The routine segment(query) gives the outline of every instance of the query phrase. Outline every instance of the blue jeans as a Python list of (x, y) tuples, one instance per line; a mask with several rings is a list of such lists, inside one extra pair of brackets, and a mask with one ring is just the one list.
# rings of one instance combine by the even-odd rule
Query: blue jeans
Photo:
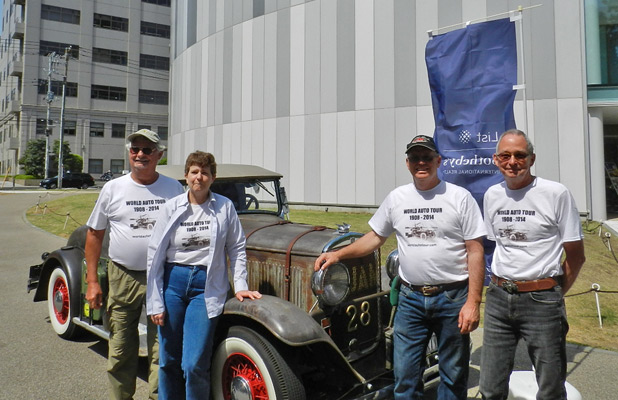
[(208, 399), (210, 391), (210, 367), (214, 335), (218, 317), (212, 319), (208, 318), (204, 297), (206, 278), (206, 270), (196, 266), (182, 266), (166, 264), (164, 276), (164, 299), (166, 310), (164, 325), (159, 327), (160, 354), (159, 365), (159, 396), (160, 400), (175, 399)]
[(557, 286), (550, 290), (510, 294), (491, 282), (487, 290), (484, 323), (484, 332), (481, 359), (480, 382), (480, 390), (484, 399), (506, 399), (508, 395), (509, 378), (513, 367), (516, 348), (520, 338), (524, 340), (534, 367), (539, 388), (537, 399), (549, 400), (554, 399), (566, 399), (565, 381), (566, 377), (566, 337), (568, 326), (561, 288)]
[(399, 302), (394, 323), (394, 365), (395, 383), (394, 398), (402, 400), (423, 399), (424, 390), (422, 377), (426, 366), (425, 356), (427, 344), (433, 332), (437, 334), (438, 344), (440, 383), (438, 389), (438, 399), (466, 399), (470, 352), (470, 338), (468, 334), (462, 335), (458, 327), (459, 313), (467, 298), (468, 286), (443, 292), (434, 296), (427, 297), (402, 285), (399, 296)]

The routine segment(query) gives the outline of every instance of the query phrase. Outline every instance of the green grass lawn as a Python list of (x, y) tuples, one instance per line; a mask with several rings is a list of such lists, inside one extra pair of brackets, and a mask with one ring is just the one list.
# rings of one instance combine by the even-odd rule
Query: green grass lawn
[[(614, 237), (605, 238), (606, 229), (599, 234), (599, 224), (594, 222), (584, 223), (586, 255), (587, 260), (577, 280), (565, 299), (570, 327), (568, 338), (570, 342), (618, 351), (618, 293), (603, 293), (603, 291), (618, 292), (618, 261), (613, 249), (618, 249), (618, 239)], [(41, 200), (38, 205), (27, 209), (27, 218), (34, 225), (62, 237), (68, 237), (73, 230), (86, 222), (97, 198), (97, 193), (80, 194), (82, 193), (47, 201)], [(289, 216), (292, 221), (337, 228), (337, 224), (346, 223), (351, 224), (351, 230), (364, 233), (370, 229), (367, 223), (371, 215), (367, 213), (298, 210), (292, 209)], [(599, 284), (602, 292), (598, 293), (601, 309), (603, 328), (599, 327), (595, 297), (594, 293), (587, 293), (593, 283)], [(396, 248), (396, 239), (391, 235), (381, 250), (383, 263), (390, 251)]]

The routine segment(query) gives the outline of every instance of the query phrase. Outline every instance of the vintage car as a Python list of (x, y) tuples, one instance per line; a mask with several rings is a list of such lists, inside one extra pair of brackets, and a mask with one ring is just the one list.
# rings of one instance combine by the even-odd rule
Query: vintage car
[[(288, 208), (285, 191), (280, 185), (281, 175), (256, 166), (223, 164), (217, 166), (217, 178), (211, 189), (230, 198), (235, 204), (247, 238), (248, 282), (250, 289), (259, 291), (264, 295), (260, 300), (240, 302), (230, 295), (217, 328), (212, 365), (212, 390), (214, 399), (376, 399), (391, 398), (393, 387), (392, 360), (392, 322), (393, 312), (391, 290), (382, 280), (379, 250), (365, 257), (346, 260), (318, 273), (313, 271), (314, 261), (320, 254), (350, 244), (362, 236), (358, 233), (350, 232), (344, 224), (338, 229), (289, 222), (287, 218)], [(84, 329), (93, 332), (103, 338), (108, 338), (105, 312), (90, 309), (84, 299), (85, 281), (84, 243), (87, 227), (82, 226), (71, 235), (65, 247), (42, 255), (43, 263), (30, 268), (28, 291), (36, 289), (34, 301), (47, 301), (52, 326), (58, 335), (69, 340)], [(426, 385), (434, 385), (439, 378), (435, 343), (433, 339), (428, 350), (427, 367), (424, 377)], [(106, 237), (99, 267), (99, 278), (105, 292), (107, 245)], [(166, 175), (184, 179), (183, 167), (165, 166), (160, 169)], [(395, 251), (387, 263), (389, 278), (396, 281), (397, 256)]]

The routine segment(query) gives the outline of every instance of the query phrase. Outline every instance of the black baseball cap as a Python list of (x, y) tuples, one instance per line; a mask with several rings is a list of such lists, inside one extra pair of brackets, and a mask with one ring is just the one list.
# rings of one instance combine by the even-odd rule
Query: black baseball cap
[(432, 137), (424, 135), (416, 135), (412, 140), (412, 141), (407, 144), (406, 149), (406, 155), (414, 147), (419, 146), (427, 148), (433, 151), (438, 152), (434, 141)]

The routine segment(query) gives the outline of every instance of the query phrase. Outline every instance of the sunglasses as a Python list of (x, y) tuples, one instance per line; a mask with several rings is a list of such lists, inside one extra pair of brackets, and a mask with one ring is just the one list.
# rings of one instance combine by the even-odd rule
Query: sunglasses
[(512, 154), (507, 152), (504, 153), (496, 154), (496, 158), (501, 162), (508, 162), (514, 157), (517, 163), (518, 162), (522, 162), (526, 160), (529, 155), (528, 153), (521, 152), (517, 152)]
[(435, 157), (435, 156), (430, 154), (428, 155), (421, 155), (423, 156), (415, 155), (410, 155), (408, 158), (409, 161), (413, 163), (423, 162), (428, 163), (433, 161)]
[(141, 151), (142, 153), (146, 155), (150, 155), (156, 150), (155, 148), (147, 147), (143, 147), (131, 146), (130, 149), (129, 149), (132, 154), (137, 154)]

